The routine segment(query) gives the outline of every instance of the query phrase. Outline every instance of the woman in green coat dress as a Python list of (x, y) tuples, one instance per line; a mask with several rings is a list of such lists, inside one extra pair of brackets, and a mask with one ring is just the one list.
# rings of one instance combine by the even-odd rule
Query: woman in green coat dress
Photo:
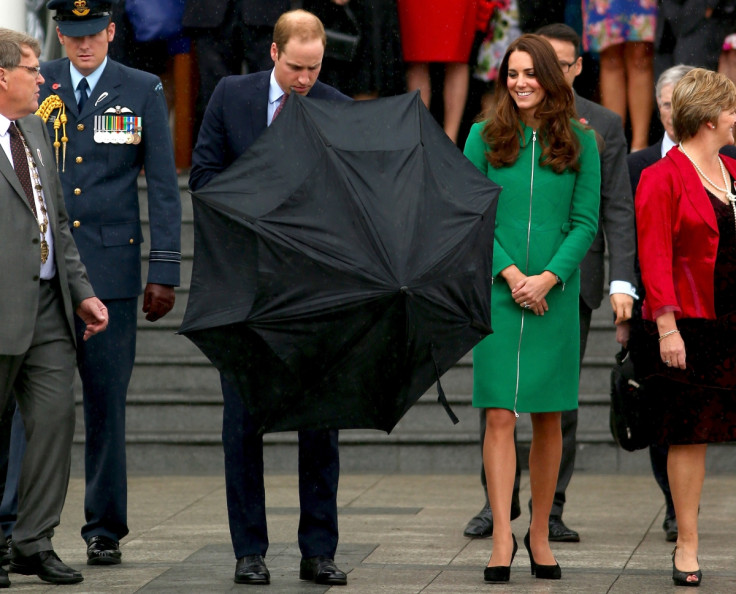
[(532, 522), (524, 540), (536, 578), (559, 579), (561, 572), (548, 543), (548, 522), (561, 458), (561, 411), (577, 408), (579, 369), (579, 265), (596, 235), (599, 208), (600, 166), (594, 133), (575, 121), (574, 100), (551, 45), (538, 35), (523, 35), (509, 46), (499, 70), (495, 110), (486, 121), (473, 125), (466, 143), (465, 154), (476, 166), (503, 189), (499, 199), (495, 229), (491, 313), (494, 332), (474, 348), (474, 406), (486, 409), (486, 432), (483, 453), (490, 502), (494, 519), (492, 556), (484, 573), (486, 582), (508, 581), (516, 543), (509, 520), (515, 469), (514, 427), (519, 412), (531, 412), (533, 435), (529, 461), (532, 498)]

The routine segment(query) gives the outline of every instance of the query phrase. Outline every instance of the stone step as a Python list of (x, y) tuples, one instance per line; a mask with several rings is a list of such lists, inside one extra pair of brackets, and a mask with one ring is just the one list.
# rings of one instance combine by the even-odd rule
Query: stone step
[[(345, 473), (370, 472), (440, 473), (445, 474), (478, 472), (482, 463), (478, 439), (454, 432), (406, 435), (397, 433), (389, 435), (376, 431), (345, 430), (340, 432), (340, 470)], [(128, 473), (133, 474), (173, 473), (178, 474), (222, 474), (224, 468), (221, 442), (217, 433), (147, 433), (130, 431), (126, 448)], [(580, 430), (576, 455), (576, 469), (607, 473), (623, 472), (648, 473), (650, 469), (647, 450), (632, 453), (626, 452), (614, 445), (608, 432), (589, 432)], [(296, 472), (297, 459), (297, 437), (295, 433), (268, 434), (264, 438), (264, 463), (270, 473)], [(83, 467), (83, 438), (77, 434), (74, 442), (72, 471), (80, 475)], [(519, 437), (521, 466), (526, 468), (528, 457), (528, 437), (522, 433)], [(734, 466), (732, 450), (729, 450), (730, 468)]]
[[(186, 435), (211, 435), (218, 441), (222, 420), (222, 400), (218, 391), (205, 394), (130, 394), (127, 401), (126, 414), (127, 431), (130, 436), (159, 434), (163, 436), (176, 434), (186, 441)], [(477, 440), (479, 428), (479, 410), (472, 407), (472, 400), (470, 395), (452, 396), (447, 399), (460, 422), (454, 426), (434, 395), (427, 393), (417, 402), (398, 423), (391, 434), (399, 441), (408, 443), (416, 440), (432, 439), (432, 436), (452, 435), (455, 442), (460, 441), (472, 442)], [(598, 434), (608, 432), (609, 401), (594, 394), (580, 397), (579, 424), (582, 431)], [(525, 440), (531, 433), (530, 416), (522, 413), (518, 420), (518, 431), (521, 440)], [(76, 410), (77, 414), (77, 434), (82, 436), (84, 423), (81, 398), (78, 397)]]

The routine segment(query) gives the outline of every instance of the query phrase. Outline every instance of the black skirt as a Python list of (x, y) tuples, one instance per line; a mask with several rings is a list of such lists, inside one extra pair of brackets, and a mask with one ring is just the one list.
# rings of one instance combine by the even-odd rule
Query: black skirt
[(631, 348), (638, 376), (643, 379), (652, 404), (654, 429), (653, 442), (661, 444), (688, 444), (736, 441), (736, 235), (733, 209), (709, 193), (718, 223), (720, 237), (714, 274), (716, 320), (678, 319), (677, 325), (685, 344), (687, 366), (685, 370), (669, 368), (661, 361), (656, 323), (647, 320), (632, 325), (632, 339)]

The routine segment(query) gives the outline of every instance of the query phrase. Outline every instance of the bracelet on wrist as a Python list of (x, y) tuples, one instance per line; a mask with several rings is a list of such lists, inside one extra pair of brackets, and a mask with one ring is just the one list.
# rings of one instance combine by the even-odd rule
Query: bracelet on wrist
[(680, 332), (678, 329), (674, 329), (659, 335), (658, 342), (662, 342), (663, 339), (674, 334), (679, 334)]

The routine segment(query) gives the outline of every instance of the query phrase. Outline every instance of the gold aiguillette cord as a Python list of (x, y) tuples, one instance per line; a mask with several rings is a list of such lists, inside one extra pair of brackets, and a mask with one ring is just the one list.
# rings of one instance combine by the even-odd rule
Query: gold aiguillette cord
[[(62, 146), (62, 172), (66, 171), (65, 170), (66, 151), (68, 139), (66, 132), (67, 117), (65, 111), (65, 106), (61, 98), (57, 95), (51, 95), (42, 102), (35, 114), (40, 117), (46, 123), (54, 109), (58, 109), (57, 116), (53, 123), (55, 134), (55, 139), (53, 143), (55, 150), (55, 154), (58, 173), (59, 167), (59, 147)], [(59, 128), (62, 127), (62, 133), (61, 142), (59, 142)]]

